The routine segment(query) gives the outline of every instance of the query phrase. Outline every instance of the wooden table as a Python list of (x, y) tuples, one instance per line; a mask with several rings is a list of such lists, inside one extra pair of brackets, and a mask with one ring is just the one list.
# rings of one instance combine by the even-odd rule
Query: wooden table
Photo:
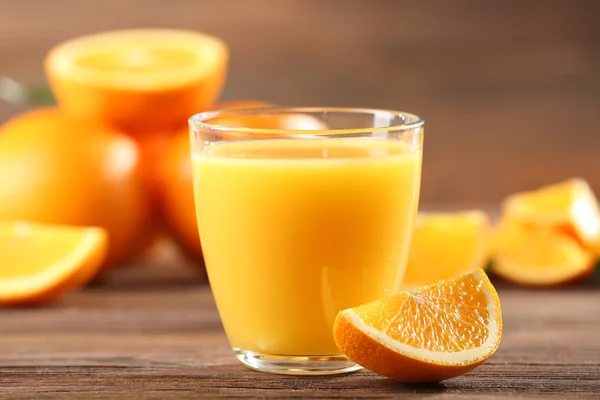
[(600, 398), (600, 286), (593, 284), (555, 290), (527, 290), (498, 283), (504, 314), (505, 327), (501, 347), (488, 362), (464, 376), (433, 385), (408, 385), (394, 382), (366, 371), (339, 377), (286, 377), (247, 370), (238, 363), (229, 348), (208, 286), (190, 269), (167, 270), (140, 267), (118, 272), (102, 285), (89, 288), (57, 304), (40, 308), (0, 310), (0, 398), (20, 399), (77, 398), (94, 399), (238, 398), (385, 399), (389, 398), (468, 399), (524, 399), (539, 398), (572, 399)]

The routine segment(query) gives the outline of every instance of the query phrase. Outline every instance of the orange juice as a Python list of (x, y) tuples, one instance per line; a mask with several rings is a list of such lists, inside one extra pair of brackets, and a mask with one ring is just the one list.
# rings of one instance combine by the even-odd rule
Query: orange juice
[(338, 311), (380, 298), (399, 289), (402, 279), (418, 201), (422, 151), (409, 150), (408, 145), (400, 140), (320, 138), (299, 140), (281, 139), (213, 143), (193, 157), (194, 183), (199, 228), (209, 278), (225, 330), (233, 348), (262, 354), (305, 356), (340, 354), (332, 335), (333, 322)]

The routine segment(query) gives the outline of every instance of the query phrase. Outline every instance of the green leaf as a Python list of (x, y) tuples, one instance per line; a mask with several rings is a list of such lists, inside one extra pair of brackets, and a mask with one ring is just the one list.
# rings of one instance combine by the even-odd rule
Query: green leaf
[(47, 106), (57, 104), (50, 89), (44, 86), (27, 86), (7, 76), (0, 76), (0, 99), (12, 104), (32, 106)]

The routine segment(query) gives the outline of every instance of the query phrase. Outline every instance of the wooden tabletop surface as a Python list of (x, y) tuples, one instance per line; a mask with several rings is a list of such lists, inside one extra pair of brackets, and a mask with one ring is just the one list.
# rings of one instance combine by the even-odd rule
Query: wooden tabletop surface
[(208, 285), (191, 269), (142, 267), (118, 271), (105, 282), (65, 299), (61, 303), (40, 308), (0, 309), (0, 398), (20, 399), (79, 398), (92, 399), (245, 398), (377, 399), (400, 398), (456, 399), (530, 399), (534, 398), (575, 399), (600, 398), (600, 285), (594, 284), (554, 290), (530, 290), (498, 283), (505, 324), (501, 347), (488, 362), (464, 376), (433, 385), (408, 385), (394, 382), (366, 371), (338, 377), (290, 377), (255, 372), (244, 368), (237, 362), (227, 343)]

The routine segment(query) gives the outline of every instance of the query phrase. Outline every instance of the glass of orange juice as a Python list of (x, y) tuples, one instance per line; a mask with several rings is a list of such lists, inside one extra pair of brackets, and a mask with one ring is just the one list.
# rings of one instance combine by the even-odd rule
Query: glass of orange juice
[(197, 218), (209, 280), (228, 339), (237, 357), (244, 365), (257, 370), (284, 374), (317, 375), (351, 372), (361, 368), (340, 352), (333, 339), (332, 326), (338, 311), (393, 294), (401, 286), (418, 202), (422, 161), (423, 120), (414, 114), (384, 110), (333, 108), (274, 108), (204, 112), (190, 118), (193, 176)]

